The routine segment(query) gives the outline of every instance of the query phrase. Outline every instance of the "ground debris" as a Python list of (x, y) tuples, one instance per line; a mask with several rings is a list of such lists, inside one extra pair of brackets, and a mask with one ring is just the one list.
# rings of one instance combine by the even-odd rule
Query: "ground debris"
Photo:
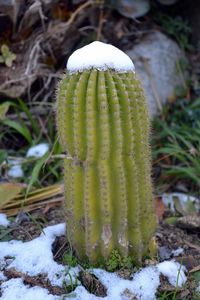
[(196, 231), (200, 229), (200, 217), (195, 215), (193, 216), (186, 216), (179, 218), (178, 217), (177, 223), (176, 223), (178, 227), (188, 230), (192, 231)]
[(107, 295), (107, 290), (106, 288), (99, 280), (95, 275), (83, 270), (79, 272), (79, 279), (84, 287), (91, 293), (97, 296), (102, 297), (106, 297)]
[(121, 299), (132, 300), (138, 300), (138, 299), (129, 289), (125, 289), (123, 293), (120, 295), (124, 298)]

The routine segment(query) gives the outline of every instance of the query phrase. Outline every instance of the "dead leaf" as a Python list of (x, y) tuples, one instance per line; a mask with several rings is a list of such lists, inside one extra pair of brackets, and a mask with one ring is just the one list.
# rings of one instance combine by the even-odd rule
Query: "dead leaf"
[(165, 206), (164, 203), (163, 203), (161, 198), (156, 198), (155, 203), (155, 208), (156, 214), (160, 222), (163, 218), (165, 210)]
[(0, 186), (0, 208), (2, 208), (17, 196), (18, 196), (21, 191), (22, 190), (24, 186), (22, 184), (14, 183), (1, 183)]
[[(50, 186), (34, 190), (27, 195), (27, 198), (23, 193), (19, 193), (14, 196), (9, 202), (3, 203), (1, 207), (3, 212), (7, 214), (9, 216), (17, 215), (19, 211), (23, 206), (23, 212), (29, 212), (40, 208), (49, 205), (53, 205), (54, 207), (61, 204), (63, 201), (63, 185), (59, 184), (55, 184)], [(0, 195), (0, 200), (1, 198), (1, 193)], [(1, 199), (0, 201), (0, 206), (1, 204)]]

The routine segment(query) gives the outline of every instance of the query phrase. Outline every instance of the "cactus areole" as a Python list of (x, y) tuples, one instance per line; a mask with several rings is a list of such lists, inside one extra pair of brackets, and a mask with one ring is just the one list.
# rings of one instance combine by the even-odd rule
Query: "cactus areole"
[(66, 154), (64, 161), (64, 176), (66, 211), (67, 237), (81, 262), (87, 257), (91, 263), (97, 264), (108, 257), (115, 248), (124, 257), (131, 256), (139, 264), (144, 256), (149, 252), (150, 245), (156, 226), (156, 220), (153, 207), (149, 138), (149, 120), (147, 107), (141, 85), (135, 74), (134, 66), (130, 58), (120, 50), (113, 46), (99, 42), (94, 42), (72, 53), (68, 61), (66, 73), (58, 86), (57, 99), (57, 125), (60, 143)]

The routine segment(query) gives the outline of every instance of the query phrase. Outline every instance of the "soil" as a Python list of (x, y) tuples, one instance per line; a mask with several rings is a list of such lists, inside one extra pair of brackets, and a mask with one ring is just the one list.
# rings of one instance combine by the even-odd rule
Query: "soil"
[[(188, 278), (186, 286), (180, 289), (176, 289), (176, 299), (195, 300), (195, 292), (196, 285), (193, 277), (193, 273), (200, 270), (200, 234), (199, 230), (190, 229), (188, 225), (188, 229), (185, 223), (182, 229), (177, 221), (175, 225), (166, 224), (165, 220), (162, 220), (159, 225), (156, 234), (156, 238), (158, 246), (158, 256), (155, 260), (149, 259), (144, 262), (145, 265), (151, 265), (165, 260), (174, 258), (177, 261), (186, 267), (188, 272), (187, 276)], [(26, 241), (33, 239), (40, 235), (43, 229), (48, 226), (64, 222), (65, 218), (63, 208), (61, 207), (52, 208), (46, 213), (39, 210), (25, 217), (21, 212), (21, 218), (16, 218), (17, 222), (13, 222), (4, 235), (3, 239), (6, 240), (16, 239)], [(14, 269), (4, 270), (4, 274), (9, 278), (14, 278), (18, 277), (23, 278), (24, 283), (33, 286), (39, 286), (48, 289), (51, 294), (56, 295), (66, 294), (66, 290), (63, 288), (52, 286), (47, 280), (45, 274), (41, 274), (33, 277), (21, 273)], [(98, 279), (82, 268), (79, 275), (81, 281), (88, 291), (102, 297), (106, 296), (106, 289)], [(69, 246), (65, 236), (61, 236), (56, 238), (52, 249), (55, 261), (59, 263), (63, 263), (63, 256), (65, 252), (69, 251)], [(169, 295), (175, 291), (175, 287), (171, 286), (165, 277), (161, 276), (160, 281), (161, 283), (158, 292), (158, 298), (164, 294)], [(131, 278), (132, 273), (128, 270), (119, 270), (118, 275), (126, 279)], [(177, 256), (173, 256), (173, 250), (176, 250), (180, 248), (184, 250)], [(169, 297), (163, 299), (173, 299)]]

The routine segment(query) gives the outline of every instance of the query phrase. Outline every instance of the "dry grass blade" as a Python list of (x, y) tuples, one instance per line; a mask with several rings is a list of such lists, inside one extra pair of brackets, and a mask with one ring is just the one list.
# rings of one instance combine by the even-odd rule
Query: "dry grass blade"
[(0, 209), (6, 206), (11, 200), (12, 202), (22, 190), (23, 189), (23, 185), (22, 184), (14, 183), (1, 183), (0, 186)]
[(42, 207), (43, 206), (50, 204), (54, 204), (56, 205), (61, 203), (63, 199), (62, 194), (63, 196), (63, 185), (61, 184), (55, 184), (57, 185), (52, 185), (44, 188), (38, 189), (32, 192), (30, 192), (25, 198), (25, 195), (21, 193), (20, 195), (16, 195), (16, 197), (13, 197), (9, 202), (5, 203), (6, 204), (2, 206), (2, 212), (6, 213), (8, 216), (12, 216), (16, 215), (19, 211), (21, 209), (22, 209), (27, 212), (29, 212)]

